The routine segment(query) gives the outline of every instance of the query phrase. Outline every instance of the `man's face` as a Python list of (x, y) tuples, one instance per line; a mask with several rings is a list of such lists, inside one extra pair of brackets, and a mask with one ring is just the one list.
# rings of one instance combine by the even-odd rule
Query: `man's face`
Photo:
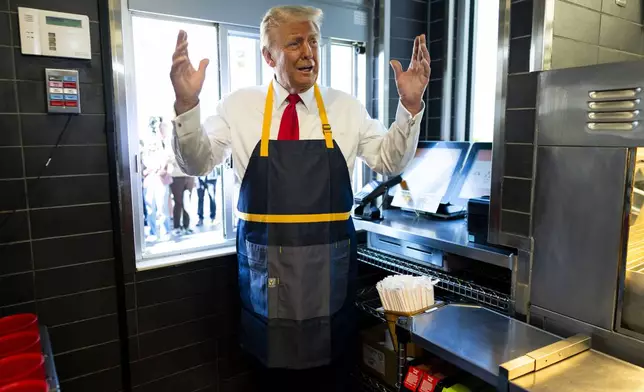
[(306, 91), (314, 85), (317, 79), (319, 71), (319, 32), (311, 21), (285, 23), (273, 30), (272, 47), (269, 53), (264, 52), (267, 62), (274, 68), (279, 82), (291, 93), (300, 93)]

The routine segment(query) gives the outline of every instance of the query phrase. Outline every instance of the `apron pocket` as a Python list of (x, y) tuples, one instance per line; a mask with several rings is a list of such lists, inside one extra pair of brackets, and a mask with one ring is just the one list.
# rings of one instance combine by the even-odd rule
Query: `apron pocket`
[(331, 253), (331, 301), (330, 305), (331, 309), (331, 314), (334, 314), (342, 308), (347, 297), (347, 293), (349, 276), (350, 260), (351, 262), (350, 241), (346, 240), (332, 244)]
[(276, 277), (278, 287), (276, 318), (295, 320), (305, 320), (330, 316), (341, 307), (346, 295), (350, 254), (348, 240), (330, 244), (295, 247), (269, 247), (269, 265), (270, 277)]
[(239, 253), (238, 257), (241, 269), (244, 264), (247, 266), (249, 279), (249, 297), (252, 308), (256, 313), (264, 317), (268, 317), (268, 285), (269, 281), (268, 277), (267, 246), (255, 244), (246, 241), (246, 254)]

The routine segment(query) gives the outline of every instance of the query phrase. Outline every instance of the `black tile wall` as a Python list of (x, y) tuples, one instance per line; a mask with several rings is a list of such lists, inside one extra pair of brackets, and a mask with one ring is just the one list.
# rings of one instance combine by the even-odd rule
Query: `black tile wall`
[[(423, 34), (427, 34), (427, 28), (426, 17), (420, 14), (414, 17), (419, 18), (423, 20), (414, 20), (400, 17), (392, 16), (391, 29), (390, 34), (392, 38), (400, 38), (407, 39), (407, 37), (414, 37)], [(425, 16), (426, 14), (426, 4), (425, 6)]]
[(50, 59), (45, 57), (33, 56), (20, 56), (20, 49), (14, 49), (16, 58), (16, 74), (18, 80), (37, 81), (41, 82), (45, 80), (45, 74), (41, 70), (47, 67), (54, 68), (73, 68), (79, 70), (79, 78), (85, 83), (93, 83), (102, 84), (102, 73), (101, 58), (100, 54), (94, 54), (91, 61), (78, 64), (78, 61), (73, 59), (55, 58)]
[(3, 195), (0, 199), (0, 211), (11, 211), (15, 209), (22, 209), (26, 208), (26, 201), (24, 196), (25, 192), (24, 185), (24, 180), (6, 180), (2, 182)]
[(139, 354), (141, 358), (145, 358), (157, 355), (182, 347), (209, 340), (214, 336), (219, 335), (219, 330), (223, 324), (217, 316), (211, 316), (191, 321), (181, 324), (145, 333), (140, 333), (138, 337), (139, 345)]
[(15, 97), (15, 81), (0, 81), (0, 113), (15, 113), (17, 108)]
[(530, 73), (530, 49), (532, 26), (533, 0), (515, 0), (511, 2), (510, 17), (510, 39), (507, 90), (507, 98), (505, 122), (504, 173), (501, 202), (501, 231), (515, 235), (526, 237), (530, 236), (534, 146), (535, 134), (535, 121), (538, 73)]
[(537, 87), (538, 81), (536, 73), (523, 73), (521, 74), (512, 74), (508, 76), (507, 101), (507, 109), (518, 108), (535, 108), (536, 106)]
[(113, 262), (110, 260), (52, 269), (36, 271), (35, 280), (35, 289), (37, 298), (46, 298), (77, 293), (93, 289), (111, 287), (114, 283), (114, 269)]
[[(180, 376), (182, 371), (187, 371), (197, 366), (215, 361), (217, 349), (215, 341), (207, 341), (184, 347), (142, 360), (136, 361), (131, 364), (132, 372), (132, 380), (134, 387), (138, 386), (165, 378), (166, 380)], [(210, 373), (210, 380), (214, 385), (217, 381), (217, 372), (215, 371)]]
[[(51, 147), (24, 147), (25, 170), (27, 177), (73, 175), (80, 174), (106, 174), (108, 169), (107, 166), (107, 155), (105, 145), (93, 146), (59, 146), (54, 152), (54, 156), (46, 170), (42, 171), (44, 166), (51, 154)], [(107, 182), (107, 176), (102, 177)]]
[[(67, 120), (65, 117), (57, 116), (53, 117), (45, 115), (22, 115), (20, 118), (21, 122), (22, 140), (24, 146), (54, 146), (60, 135), (63, 129)], [(64, 136), (61, 140), (60, 145), (73, 145), (102, 144), (106, 144), (105, 129), (105, 115), (87, 115), (73, 118), (69, 123)]]
[(510, 12), (511, 10), (510, 34), (511, 38), (526, 36), (530, 36), (532, 32), (532, 24), (533, 4), (533, 0), (519, 1), (512, 1)]
[(516, 143), (533, 143), (535, 132), (535, 123), (536, 109), (522, 109), (520, 110), (510, 110), (506, 111), (506, 117), (505, 122), (506, 126), (505, 137), (505, 142)]
[[(61, 325), (50, 329), (49, 331), (54, 351), (59, 352), (67, 352), (77, 350), (86, 347), (98, 345), (104, 342), (114, 341), (118, 340), (118, 314), (112, 314), (105, 316)], [(92, 334), (83, 333), (88, 330), (92, 330)]]
[(27, 211), (21, 211), (11, 212), (0, 213), (0, 244), (4, 244), (22, 241), (29, 240), (29, 225)]
[(534, 148), (531, 144), (525, 145), (506, 144), (505, 149), (505, 175), (513, 177), (528, 178), (532, 178), (533, 160), (533, 152)]
[(113, 287), (110, 288), (88, 291), (81, 293), (41, 300), (38, 303), (38, 309), (40, 320), (45, 324), (52, 327), (60, 325), (116, 313), (116, 289)]
[(12, 49), (9, 47), (0, 47), (0, 79), (14, 79), (14, 67), (12, 59)]
[(85, 392), (89, 391), (96, 392), (108, 392), (119, 391), (122, 387), (121, 374), (121, 370), (120, 366), (83, 376), (66, 381), (61, 382), (61, 389), (67, 392)]
[(78, 374), (87, 374), (118, 366), (120, 363), (120, 351), (118, 341), (111, 342), (79, 350), (69, 352), (58, 355), (55, 358), (58, 374), (61, 379), (65, 380), (73, 378)]
[(20, 146), (20, 134), (18, 126), (18, 115), (12, 114), (7, 114), (5, 115), (0, 115), (0, 147), (13, 146)]
[(164, 392), (187, 391), (203, 391), (207, 388), (212, 388), (213, 392), (217, 390), (217, 385), (213, 383), (213, 374), (216, 374), (217, 370), (216, 362), (212, 362), (200, 365), (182, 372), (175, 376), (160, 379), (134, 388), (133, 392)]
[(0, 15), (0, 45), (11, 45), (10, 22), (10, 14), (3, 11)]
[(503, 210), (501, 217), (501, 224), (503, 231), (512, 234), (514, 234), (525, 237), (528, 237), (530, 233), (530, 214), (523, 214), (510, 211)]
[[(431, 80), (438, 81), (441, 77), (439, 68), (441, 68), (439, 61), (442, 56), (442, 45), (438, 42), (442, 39), (444, 26), (442, 22), (444, 10), (444, 0), (401, 0), (392, 2), (390, 23), (391, 27), (389, 45), (391, 58), (399, 60), (406, 69), (412, 54), (414, 37), (423, 33), (427, 36), (432, 58), (432, 75)], [(386, 63), (387, 80), (383, 81), (374, 78), (374, 86), (381, 84), (389, 84), (389, 96), (384, 98), (389, 100), (389, 109), (386, 117), (389, 124), (395, 120), (398, 97), (393, 72)], [(421, 122), (421, 131), (420, 140), (434, 140), (438, 138), (441, 130), (435, 126), (440, 126), (440, 122), (429, 121), (429, 87), (425, 97), (426, 109)], [(378, 116), (376, 112), (379, 102), (378, 87), (374, 87), (373, 91), (372, 108), (372, 116)], [(440, 108), (440, 101), (431, 101), (431, 105)], [(378, 74), (378, 65), (374, 61), (374, 76)], [(430, 27), (428, 17), (431, 6), (432, 22)], [(380, 2), (376, 1), (373, 8), (379, 10)], [(376, 41), (380, 39), (378, 30), (376, 32)], [(435, 127), (430, 129), (430, 124)]]
[(20, 147), (8, 147), (6, 148), (2, 148), (0, 156), (0, 179), (14, 178), (18, 178), (22, 177), (23, 173), (22, 156), (22, 151)]
[(0, 255), (3, 255), (0, 259), (0, 275), (6, 275), (30, 271), (32, 270), (32, 266), (30, 258), (31, 250), (30, 245), (27, 241), (22, 243), (6, 244), (0, 245)]
[(508, 72), (511, 74), (515, 73), (528, 72), (530, 67), (531, 37), (527, 37), (515, 38), (510, 40), (510, 44)]
[(32, 301), (34, 300), (34, 273), (32, 272), (20, 273), (22, 274), (7, 275), (0, 277), (0, 307)]
[(136, 346), (130, 354), (134, 391), (173, 390), (172, 386), (180, 385), (188, 379), (195, 383), (195, 388), (221, 387), (237, 376), (251, 371), (252, 360), (240, 350), (236, 333), (239, 314), (236, 259), (232, 256), (215, 260), (209, 260), (173, 267), (135, 273), (133, 279), (135, 283), (127, 286), (135, 304), (128, 321), (132, 336), (132, 344)]
[(97, 204), (98, 205), (64, 207), (47, 209), (32, 210), (30, 214), (31, 220), (31, 231), (33, 239), (70, 235), (74, 235), (93, 232), (107, 231), (111, 229), (110, 214), (110, 204)]
[(429, 35), (428, 38), (432, 72), (427, 94), (428, 99), (427, 103), (428, 109), (432, 112), (427, 114), (426, 133), (425, 140), (440, 140), (441, 128), (440, 113), (442, 108), (443, 78), (443, 60), (445, 49), (445, 43), (444, 39), (446, 26), (444, 22), (446, 0), (431, 0), (430, 5)]
[(108, 231), (105, 232), (66, 237), (55, 238), (37, 241), (32, 244), (35, 269), (44, 269), (60, 267), (87, 262), (110, 259), (114, 257), (112, 233)]
[(532, 181), (528, 180), (512, 178), (505, 178), (503, 182), (503, 196), (502, 203), (504, 208), (508, 210), (512, 210), (527, 213), (529, 213), (531, 207), (530, 200)]
[(101, 203), (109, 203), (109, 185), (105, 175), (101, 174), (97, 175), (93, 175), (73, 177), (58, 177), (35, 179), (27, 181), (28, 186), (29, 204), (31, 208), (38, 208), (59, 206), (80, 204)]
[[(94, 55), (91, 61), (22, 55), (20, 50), (16, 8), (22, 6), (89, 15), (92, 20), (98, 20), (98, 0), (0, 0), (0, 195), (0, 279), (0, 316), (24, 312), (37, 312), (42, 324), (49, 326), (59, 379), (65, 392), (84, 391), (116, 392), (123, 390), (114, 261), (105, 122), (104, 83), (98, 22), (90, 26)], [(46, 68), (72, 68), (80, 71), (82, 115), (71, 117), (46, 114), (44, 78)], [(59, 148), (53, 147), (69, 118), (69, 125)], [(47, 170), (42, 171), (50, 154), (52, 158)]]

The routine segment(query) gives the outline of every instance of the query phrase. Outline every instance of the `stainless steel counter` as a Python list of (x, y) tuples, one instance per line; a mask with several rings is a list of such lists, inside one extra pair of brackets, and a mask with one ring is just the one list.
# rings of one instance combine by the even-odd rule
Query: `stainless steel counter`
[(571, 391), (598, 392), (602, 391), (625, 392), (644, 391), (644, 369), (593, 350), (587, 350), (537, 371), (532, 372), (508, 382), (501, 370), (501, 365), (556, 343), (564, 340), (558, 336), (482, 307), (452, 304), (437, 308), (432, 311), (406, 319), (400, 319), (398, 324), (410, 332), (412, 341), (419, 346), (468, 372), (497, 387), (499, 391), (522, 392), (548, 392)]
[(423, 216), (418, 217), (414, 213), (397, 210), (386, 210), (385, 220), (373, 222), (354, 219), (356, 229), (372, 232), (391, 237), (413, 242), (446, 252), (466, 257), (506, 268), (512, 269), (515, 257), (511, 250), (486, 246), (469, 242), (468, 237), (467, 224), (464, 219), (448, 220), (434, 219)]
[(589, 350), (543, 369), (537, 372), (528, 374), (512, 381), (510, 385), (510, 392), (528, 391), (533, 392), (557, 392), (561, 391), (572, 392), (598, 392), (602, 391), (621, 392), (627, 392), (644, 391), (644, 369), (593, 350)]
[(412, 340), (416, 344), (492, 385), (498, 385), (499, 377), (499, 365), (561, 340), (557, 336), (482, 307), (452, 304), (444, 306), (427, 313), (410, 318), (403, 326), (411, 332)]

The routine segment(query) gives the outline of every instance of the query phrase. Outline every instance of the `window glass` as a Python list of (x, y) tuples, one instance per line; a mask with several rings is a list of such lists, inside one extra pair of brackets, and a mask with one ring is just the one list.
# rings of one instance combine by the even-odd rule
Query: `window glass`
[(336, 44), (331, 44), (331, 67), (330, 74), (331, 78), (330, 82), (330, 86), (335, 89), (340, 90), (355, 96), (354, 87), (354, 82), (356, 75), (354, 69), (354, 48), (351, 46)]
[[(230, 91), (267, 82), (274, 77), (273, 69), (262, 58), (258, 35), (254, 31), (221, 29), (227, 31), (219, 42), (217, 25), (163, 19), (156, 17), (132, 15), (132, 34), (134, 61), (134, 76), (132, 80), (135, 102), (132, 106), (135, 128), (129, 131), (136, 134), (139, 140), (138, 161), (140, 166), (134, 176), (140, 176), (142, 193), (135, 202), (141, 207), (132, 210), (142, 212), (139, 248), (144, 259), (173, 255), (185, 254), (230, 243), (226, 241), (234, 237), (237, 221), (235, 214), (240, 185), (232, 170), (234, 163), (229, 160), (205, 177), (187, 176), (178, 169), (171, 147), (174, 94), (169, 75), (178, 30), (186, 30), (190, 44), (190, 57), (196, 69), (203, 58), (210, 59), (206, 80), (200, 96), (201, 121), (214, 114), (221, 95), (220, 78), (225, 81)], [(366, 56), (356, 54), (352, 45), (325, 40), (320, 49), (320, 85), (328, 85), (353, 95), (366, 105)], [(217, 63), (219, 56), (218, 42), (225, 48), (228, 65), (220, 67)], [(354, 185), (362, 185), (362, 164), (358, 160), (354, 174)]]
[(475, 6), (475, 15), (476, 21), (473, 25), (471, 67), (471, 85), (470, 140), (476, 142), (492, 142), (494, 129), (494, 118), (496, 101), (497, 65), (496, 56), (490, 57), (490, 53), (496, 53), (498, 45), (498, 1), (483, 5), (477, 2)]
[(230, 71), (230, 90), (233, 91), (243, 87), (254, 86), (258, 84), (257, 76), (259, 72), (257, 68), (258, 64), (259, 54), (257, 50), (257, 45), (258, 39), (253, 37), (229, 35), (228, 40)]
[(221, 196), (216, 185), (221, 170), (214, 170), (210, 175), (203, 177), (191, 177), (181, 172), (174, 158), (171, 146), (174, 93), (169, 76), (177, 35), (180, 29), (187, 31), (190, 44), (190, 57), (196, 69), (202, 58), (207, 58), (211, 61), (200, 97), (202, 121), (213, 113), (220, 97), (217, 58), (217, 28), (212, 25), (163, 20), (156, 18), (132, 15), (134, 66), (134, 80), (136, 108), (136, 129), (129, 131), (138, 133), (142, 195), (141, 206), (143, 225), (143, 232), (138, 234), (143, 241), (141, 248), (144, 258), (171, 255), (204, 248), (223, 242), (221, 227)]
[(356, 65), (357, 72), (357, 97), (362, 103), (367, 108), (367, 59), (366, 54), (357, 54), (357, 67)]

